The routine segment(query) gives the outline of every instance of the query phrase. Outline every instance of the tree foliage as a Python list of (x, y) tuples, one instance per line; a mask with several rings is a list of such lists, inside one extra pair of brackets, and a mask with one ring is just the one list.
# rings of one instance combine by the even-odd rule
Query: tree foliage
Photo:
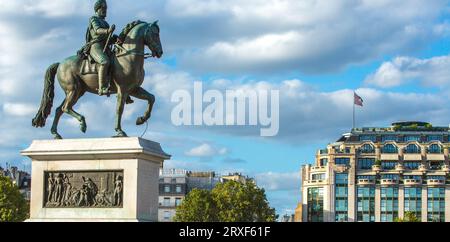
[(23, 221), (28, 218), (28, 204), (24, 198), (20, 193), (18, 187), (14, 185), (10, 179), (6, 177), (0, 175), (0, 222), (18, 222)]
[(415, 213), (410, 211), (407, 211), (406, 213), (405, 211), (404, 218), (397, 218), (396, 217), (395, 222), (420, 222), (422, 221), (418, 218), (417, 217)]
[(218, 184), (212, 191), (201, 190), (195, 189), (190, 192), (182, 203), (177, 209), (174, 221), (187, 222), (271, 222), (276, 220), (275, 209), (270, 207), (266, 197), (264, 189), (258, 188), (254, 183), (250, 181), (243, 183), (232, 181)]
[(194, 189), (188, 193), (181, 205), (178, 206), (174, 221), (183, 222), (210, 222), (217, 221), (216, 205), (212, 198), (211, 193), (206, 190)]

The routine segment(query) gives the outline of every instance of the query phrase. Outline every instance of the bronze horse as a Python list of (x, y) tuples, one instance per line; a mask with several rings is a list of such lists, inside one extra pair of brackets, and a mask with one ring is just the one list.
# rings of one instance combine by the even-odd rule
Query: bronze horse
[[(121, 120), (126, 100), (130, 95), (137, 98), (148, 102), (147, 109), (143, 116), (137, 118), (136, 125), (140, 125), (146, 122), (150, 118), (155, 97), (140, 86), (141, 86), (144, 80), (144, 59), (148, 56), (144, 52), (146, 46), (152, 51), (151, 56), (159, 58), (163, 55), (159, 34), (160, 30), (157, 21), (151, 24), (140, 22), (134, 26), (126, 33), (122, 45), (115, 45), (115, 54), (112, 60), (111, 93), (117, 93), (117, 102), (115, 126), (116, 137), (127, 137), (126, 133), (121, 129)], [(73, 110), (73, 107), (79, 99), (87, 92), (97, 94), (98, 84), (98, 78), (97, 74), (88, 74), (82, 75), (80, 72), (82, 59), (77, 55), (66, 58), (62, 63), (53, 64), (46, 70), (44, 90), (39, 110), (32, 122), (33, 127), (43, 127), (53, 105), (55, 76), (57, 76), (59, 82), (66, 95), (65, 99), (56, 110), (51, 131), (55, 139), (62, 139), (61, 135), (57, 131), (58, 123), (62, 114), (65, 113), (69, 114), (80, 122), (80, 129), (84, 133), (87, 128), (84, 116)]]

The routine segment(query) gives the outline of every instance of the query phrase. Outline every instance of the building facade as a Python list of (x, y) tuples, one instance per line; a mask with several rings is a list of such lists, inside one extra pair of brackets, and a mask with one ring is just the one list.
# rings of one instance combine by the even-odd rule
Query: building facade
[(163, 222), (168, 222), (173, 221), (173, 217), (175, 216), (177, 206), (179, 206), (187, 194), (193, 189), (197, 188), (207, 190), (212, 190), (216, 184), (220, 182), (220, 178), (213, 172), (195, 172), (179, 169), (165, 169), (167, 170), (160, 169), (159, 188), (159, 198), (158, 221)]
[(20, 192), (24, 198), (28, 201), (30, 201), (31, 195), (31, 176), (28, 172), (20, 170), (16, 167), (7, 165), (5, 170), (4, 168), (0, 166), (0, 176), (4, 176), (9, 178), (11, 180), (14, 185), (18, 187)]
[(418, 122), (400, 122), (386, 128), (357, 128), (342, 136), (337, 142), (330, 144), (324, 149), (317, 151), (314, 165), (304, 165), (301, 172), (302, 178), (302, 221), (309, 222), (337, 222), (341, 221), (360, 222), (391, 222), (399, 218), (404, 218), (405, 213), (413, 214), (420, 220), (424, 222), (450, 222), (450, 192), (449, 161), (450, 131), (449, 127), (433, 127), (430, 123)]

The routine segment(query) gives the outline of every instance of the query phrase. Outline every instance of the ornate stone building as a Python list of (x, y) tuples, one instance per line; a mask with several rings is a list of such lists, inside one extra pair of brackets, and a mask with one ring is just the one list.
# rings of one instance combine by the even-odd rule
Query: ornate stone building
[(323, 221), (327, 222), (338, 221), (388, 222), (404, 217), (405, 213), (414, 214), (420, 221), (443, 221), (450, 222), (450, 190), (449, 161), (450, 131), (449, 127), (433, 127), (430, 123), (418, 122), (400, 122), (386, 128), (357, 128), (339, 138), (335, 143), (330, 144), (324, 149), (317, 151), (314, 165), (304, 165), (301, 172), (302, 176), (302, 221)]

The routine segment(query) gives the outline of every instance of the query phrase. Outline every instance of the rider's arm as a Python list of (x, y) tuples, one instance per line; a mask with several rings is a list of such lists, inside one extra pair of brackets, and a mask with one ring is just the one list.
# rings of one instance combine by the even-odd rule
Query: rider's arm
[(92, 19), (91, 17), (91, 24), (93, 29), (96, 33), (100, 35), (104, 35), (109, 34), (110, 29), (108, 28), (104, 28), (100, 27), (100, 24), (97, 18), (93, 17)]

